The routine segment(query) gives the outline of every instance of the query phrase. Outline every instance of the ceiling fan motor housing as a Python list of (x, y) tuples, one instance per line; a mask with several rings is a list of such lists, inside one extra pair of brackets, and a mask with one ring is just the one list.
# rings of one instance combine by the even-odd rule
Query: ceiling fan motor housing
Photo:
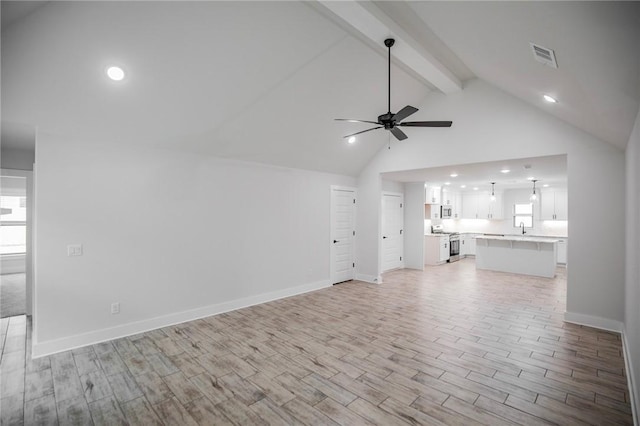
[(395, 126), (395, 121), (393, 118), (394, 114), (390, 113), (385, 113), (385, 114), (378, 116), (378, 123), (384, 125), (385, 129), (389, 129)]

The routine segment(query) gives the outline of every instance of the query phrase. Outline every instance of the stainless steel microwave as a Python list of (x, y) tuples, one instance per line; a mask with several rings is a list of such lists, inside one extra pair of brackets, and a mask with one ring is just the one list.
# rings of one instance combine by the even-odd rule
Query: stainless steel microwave
[(451, 219), (452, 217), (452, 206), (448, 205), (442, 205), (441, 208), (441, 218), (444, 219)]

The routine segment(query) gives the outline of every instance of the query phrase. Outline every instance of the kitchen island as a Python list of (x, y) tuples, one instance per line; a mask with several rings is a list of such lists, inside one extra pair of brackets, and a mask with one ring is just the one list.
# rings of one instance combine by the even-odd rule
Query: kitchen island
[(476, 236), (476, 268), (481, 269), (507, 272), (551, 278), (555, 276), (557, 249), (557, 244), (559, 240), (553, 239), (522, 236)]

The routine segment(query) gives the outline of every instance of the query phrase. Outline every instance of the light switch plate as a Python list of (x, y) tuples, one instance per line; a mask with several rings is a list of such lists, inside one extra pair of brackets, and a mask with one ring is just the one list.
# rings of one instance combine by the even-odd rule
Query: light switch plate
[(82, 244), (73, 244), (67, 246), (68, 254), (69, 257), (74, 256), (82, 256), (83, 252)]

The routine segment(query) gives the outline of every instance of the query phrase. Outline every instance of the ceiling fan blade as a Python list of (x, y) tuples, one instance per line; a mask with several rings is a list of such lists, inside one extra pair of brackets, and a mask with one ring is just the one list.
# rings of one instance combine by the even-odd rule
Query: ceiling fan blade
[(377, 122), (364, 120), (350, 119), (343, 119), (337, 118), (339, 119), (334, 119), (334, 121), (344, 121), (358, 123), (365, 123), (376, 124), (380, 124)]
[(418, 109), (409, 105), (407, 105), (395, 114), (393, 118), (397, 122), (399, 122), (418, 111)]
[(365, 130), (351, 134), (345, 136), (342, 138), (347, 138), (353, 136), (374, 130), (376, 129), (383, 128), (383, 126), (380, 126), (376, 127)]
[(394, 136), (399, 140), (402, 140), (407, 139), (407, 135), (398, 128), (396, 127), (392, 127), (394, 128), (389, 129)]
[(418, 127), (451, 127), (453, 121), (416, 121), (414, 122), (405, 122), (396, 124), (397, 126)]

